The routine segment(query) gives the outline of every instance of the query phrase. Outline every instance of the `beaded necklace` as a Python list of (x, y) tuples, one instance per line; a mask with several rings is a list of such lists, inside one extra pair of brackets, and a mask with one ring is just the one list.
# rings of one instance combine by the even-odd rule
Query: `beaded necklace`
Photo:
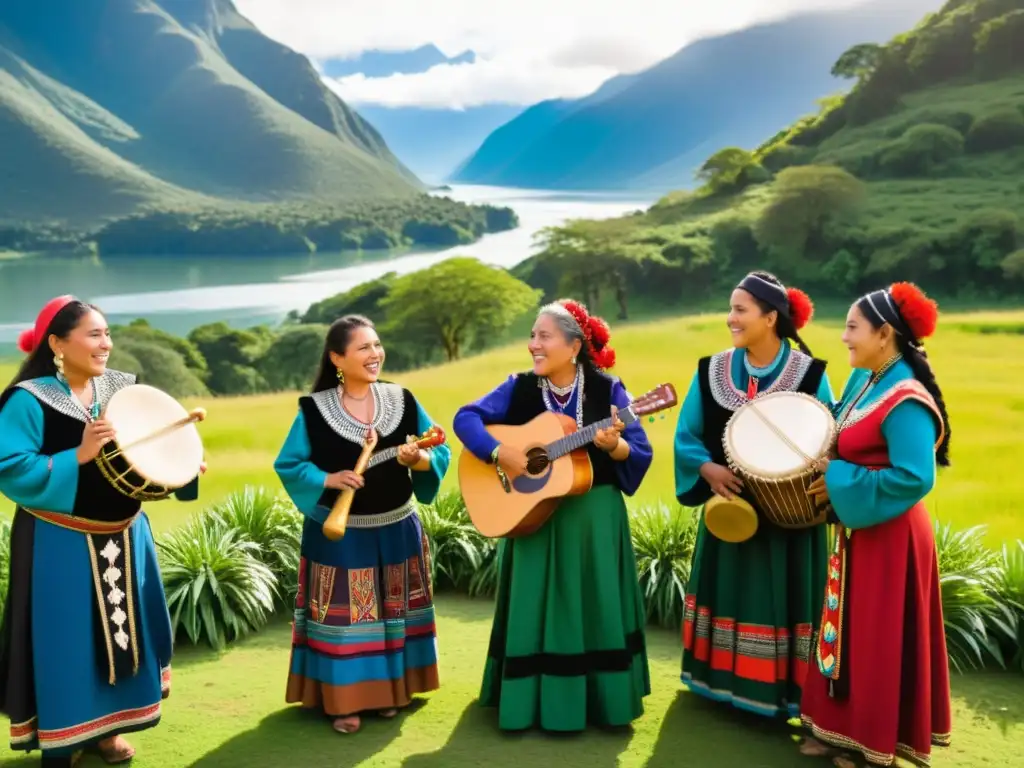
[(100, 404), (95, 377), (91, 378), (90, 381), (93, 397), (91, 406), (86, 407), (71, 388), (69, 383), (62, 373), (58, 372), (56, 377), (64, 386), (70, 399), (85, 415), (88, 421), (95, 421), (99, 418), (100, 410)]
[(855, 407), (888, 371), (902, 358), (902, 354), (896, 354), (884, 363), (869, 379), (861, 389), (855, 398), (852, 398), (847, 405), (843, 408), (837, 421), (841, 430), (851, 416)]
[(565, 413), (565, 406), (552, 399), (552, 394), (567, 396), (566, 405), (571, 398), (572, 392), (576, 390), (576, 399), (575, 418), (578, 429), (583, 427), (583, 368), (581, 364), (577, 364), (577, 371), (573, 383), (567, 387), (554, 387), (546, 377), (541, 379), (542, 397), (547, 410)]

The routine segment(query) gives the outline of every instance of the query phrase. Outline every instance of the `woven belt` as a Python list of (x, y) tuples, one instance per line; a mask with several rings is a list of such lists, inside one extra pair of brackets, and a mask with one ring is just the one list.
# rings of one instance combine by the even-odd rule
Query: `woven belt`
[(416, 509), (414, 501), (412, 496), (406, 503), (396, 509), (382, 513), (362, 515), (350, 515), (347, 522), (347, 528), (376, 528), (396, 523), (410, 516)]
[(36, 510), (25, 507), (20, 508), (38, 519), (56, 526), (84, 534), (103, 535), (108, 535), (122, 532), (133, 524), (138, 516), (138, 513), (127, 519), (113, 522), (93, 520), (67, 514)]

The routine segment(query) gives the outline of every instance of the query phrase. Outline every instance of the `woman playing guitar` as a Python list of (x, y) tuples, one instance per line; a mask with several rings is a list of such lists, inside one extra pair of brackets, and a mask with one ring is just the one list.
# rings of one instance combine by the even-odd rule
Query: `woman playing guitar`
[[(587, 450), (593, 469), (593, 485), (586, 494), (564, 497), (548, 522), (530, 535), (499, 541), (499, 588), (481, 695), (481, 705), (498, 708), (499, 727), (505, 731), (537, 727), (549, 731), (582, 731), (590, 723), (605, 726), (624, 726), (642, 714), (642, 699), (650, 690), (644, 631), (645, 618), (623, 494), (633, 495), (651, 464), (652, 449), (638, 420), (626, 427), (615, 416), (612, 427), (599, 431)], [(522, 451), (500, 443), (485, 430), (487, 424), (523, 425), (546, 410), (569, 415), (581, 428), (629, 406), (631, 400), (621, 381), (602, 372), (615, 363), (607, 325), (576, 301), (564, 300), (542, 308), (533, 327), (528, 347), (534, 370), (510, 376), (493, 391), (457, 412), (452, 427), (467, 450), (483, 461), (491, 462), (511, 479), (526, 473), (527, 457)]]

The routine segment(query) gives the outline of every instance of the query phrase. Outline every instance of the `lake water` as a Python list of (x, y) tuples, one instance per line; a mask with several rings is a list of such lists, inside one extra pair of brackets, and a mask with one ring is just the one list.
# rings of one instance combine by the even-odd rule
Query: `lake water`
[(46, 257), (0, 260), (0, 352), (10, 352), (20, 330), (31, 325), (42, 304), (54, 296), (69, 292), (100, 305), (114, 324), (142, 317), (153, 325), (179, 335), (205, 323), (222, 320), (238, 327), (281, 321), (290, 310), (305, 310), (310, 304), (349, 289), (389, 271), (406, 274), (456, 255), (470, 255), (487, 263), (508, 268), (518, 264), (537, 250), (533, 237), (540, 229), (577, 218), (609, 218), (647, 207), (655, 200), (600, 193), (581, 194), (466, 186), (459, 186), (444, 194), (463, 201), (512, 206), (520, 217), (520, 227), (513, 231), (489, 235), (471, 245), (442, 250), (412, 250), (399, 254), (324, 253), (241, 257), (182, 256), (94, 258)]

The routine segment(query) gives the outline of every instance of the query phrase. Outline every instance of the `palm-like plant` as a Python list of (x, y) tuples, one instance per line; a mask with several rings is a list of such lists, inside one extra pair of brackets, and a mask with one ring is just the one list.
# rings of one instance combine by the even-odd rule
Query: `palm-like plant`
[(216, 524), (238, 532), (246, 540), (256, 545), (256, 557), (273, 572), (279, 587), (277, 597), (281, 605), (288, 606), (297, 592), (299, 563), (303, 522), (303, 516), (290, 502), (263, 489), (246, 486), (242, 491), (234, 493), (204, 513), (214, 520)]
[(10, 553), (12, 528), (11, 521), (5, 518), (0, 518), (0, 613), (6, 603), (6, 598), (9, 586)]
[(216, 517), (201, 515), (192, 518), (183, 526), (163, 536), (157, 544), (166, 595), (174, 634), (182, 627), (193, 644), (198, 644), (202, 638), (217, 649), (264, 626), (274, 609), (276, 586), (274, 572), (260, 560), (258, 546), (244, 537), (241, 531), (225, 527)]
[(482, 567), (488, 543), (471, 523), (462, 497), (457, 491), (448, 491), (438, 495), (433, 504), (421, 507), (420, 516), (431, 550), (431, 580), (436, 589), (446, 587), (459, 588), (468, 585), (472, 577)]
[(640, 585), (645, 598), (647, 619), (665, 627), (677, 627), (681, 624), (686, 584), (690, 576), (691, 559), (696, 538), (696, 514), (677, 505), (670, 507), (663, 504), (637, 507), (631, 517), (632, 540), (637, 562)]
[(997, 637), (997, 632), (1009, 633), (1014, 618), (1012, 612), (999, 597), (995, 589), (1000, 577), (999, 555), (986, 547), (983, 541), (985, 526), (977, 526), (961, 531), (954, 530), (951, 525), (941, 526), (936, 522), (935, 529), (941, 596), (947, 645), (950, 663), (957, 671), (982, 668), (990, 658), (1005, 668), (1004, 658)]
[(1020, 671), (1024, 671), (1024, 541), (1019, 540), (1003, 545), (1000, 555), (999, 579), (995, 587), (996, 593), (1010, 611), (1009, 631), (1003, 637), (1004, 644), (1013, 665)]

